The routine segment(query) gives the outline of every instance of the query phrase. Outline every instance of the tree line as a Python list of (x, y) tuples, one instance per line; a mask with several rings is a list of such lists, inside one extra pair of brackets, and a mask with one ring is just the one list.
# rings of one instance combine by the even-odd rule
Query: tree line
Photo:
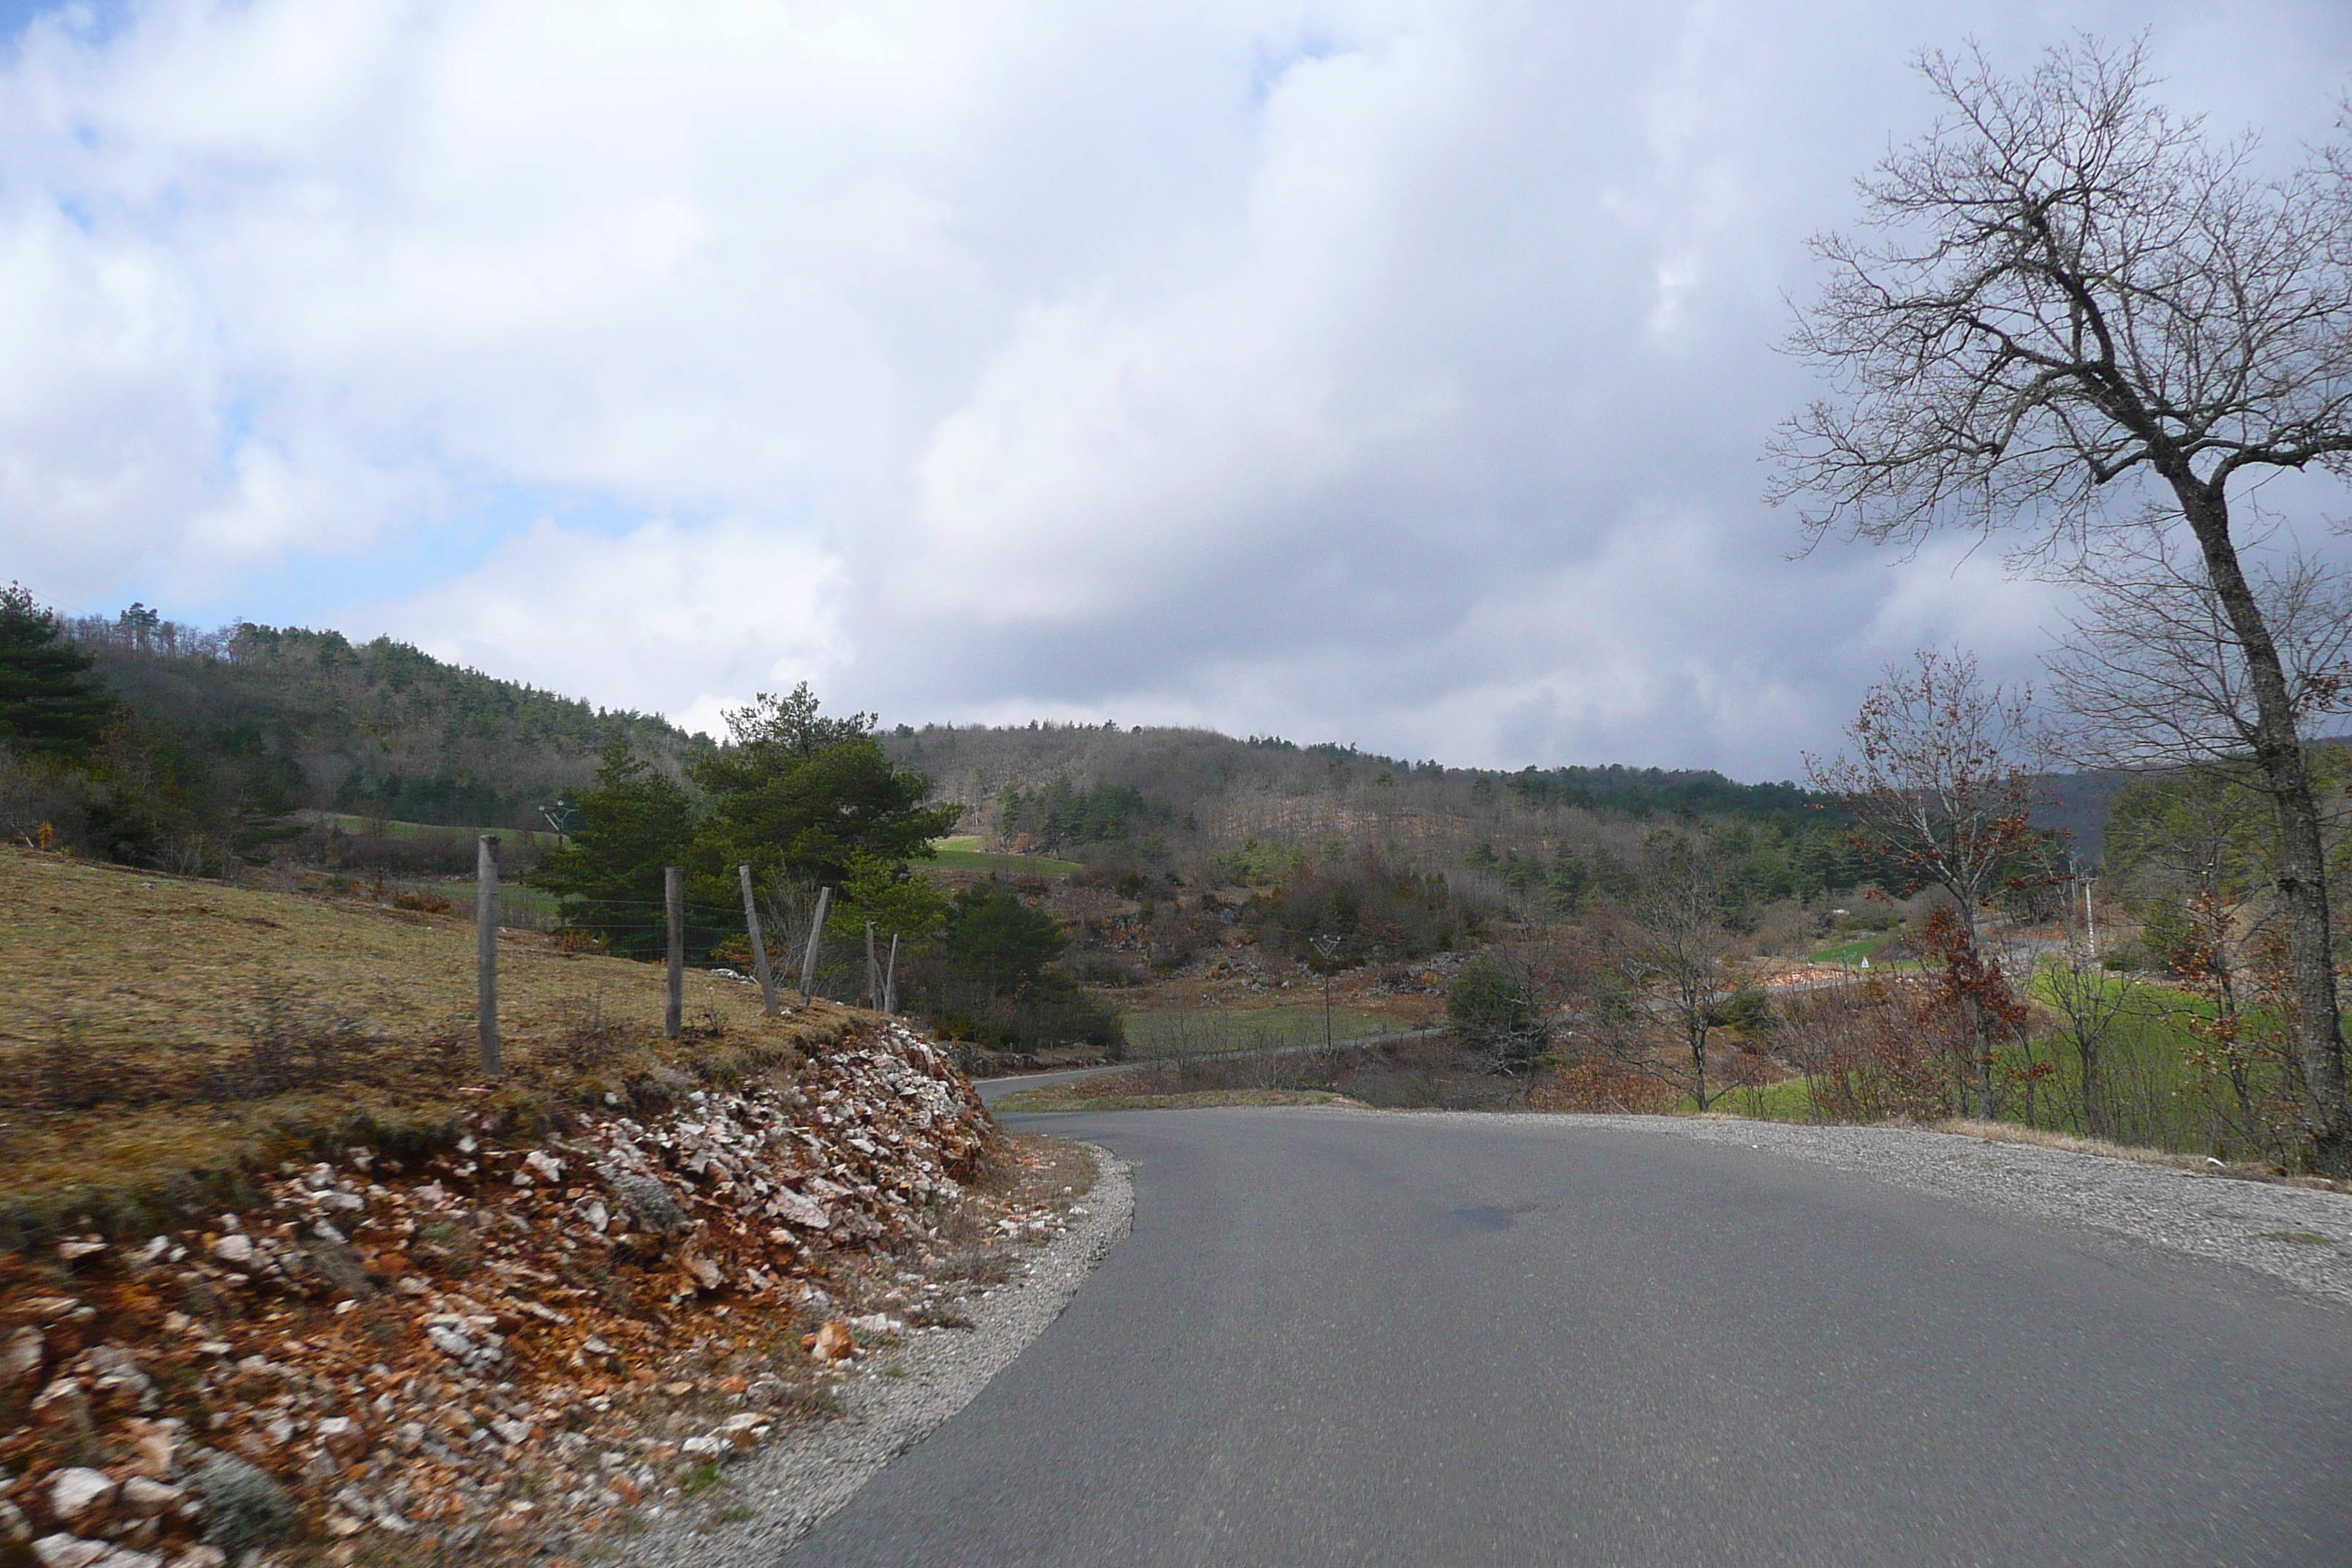
[(831, 994), (876, 1005), (882, 1000), (864, 980), (863, 941), (869, 929), (897, 951), (899, 988), (951, 1037), (1005, 1046), (1079, 1040), (1114, 1048), (1120, 1041), (1116, 1013), (1049, 968), (1068, 945), (1061, 922), (1014, 888), (992, 879), (950, 895), (915, 868), (958, 824), (961, 806), (933, 803), (931, 781), (883, 752), (872, 714), (827, 715), (804, 682), (784, 696), (764, 694), (726, 715), (728, 740), (688, 757), (675, 774), (618, 741), (606, 751), (593, 785), (567, 798), (572, 829), (565, 843), (540, 857), (530, 880), (558, 898), (563, 929), (624, 955), (652, 957), (667, 940), (658, 911), (667, 867), (683, 867), (688, 898), (698, 910), (690, 944), (698, 961), (748, 962), (748, 928), (738, 892), (746, 868), (780, 963), (810, 938), (821, 907), (835, 957), (824, 976)]
[(387, 637), (355, 645), (338, 634), (245, 623), (203, 633), (136, 604), (115, 617), (61, 618), (16, 585), (0, 609), (1, 802), (13, 836), (36, 837), (45, 822), (55, 838), (105, 859), (216, 873), (242, 860), (266, 859), (296, 831), (285, 819), (305, 808), (383, 819), (475, 827), (539, 827), (539, 807), (592, 778), (600, 754), (617, 740), (668, 766), (710, 744), (649, 715), (604, 709), (448, 665)]

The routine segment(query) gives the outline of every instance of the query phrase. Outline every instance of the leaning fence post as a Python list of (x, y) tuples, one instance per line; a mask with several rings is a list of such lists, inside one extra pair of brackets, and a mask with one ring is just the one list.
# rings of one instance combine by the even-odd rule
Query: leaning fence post
[(683, 868), (675, 866), (665, 868), (665, 892), (667, 925), (667, 992), (663, 1029), (667, 1037), (677, 1038), (681, 1034), (683, 1016), (684, 934)]
[(875, 1007), (879, 999), (879, 973), (876, 952), (874, 921), (869, 920), (865, 922), (865, 947), (866, 970), (866, 1005), (869, 1010)]
[(891, 941), (884, 984), (883, 1011), (887, 1014), (896, 1015), (895, 969), (899, 943), (899, 935), (894, 932)]
[(776, 1016), (778, 1010), (772, 973), (765, 948), (754, 897), (751, 869), (748, 865), (740, 865), (739, 869), (747, 926), (756, 977), (761, 990), (764, 1016)]
[(491, 835), (480, 835), (478, 840), (477, 905), (478, 969), (478, 1021), (481, 1068), (486, 1076), (496, 1077), (502, 1071), (498, 1014), (497, 979), (498, 897), (497, 865)]
[(829, 906), (830, 889), (821, 887), (803, 960), (801, 980), (801, 989), (804, 1003), (813, 999), (813, 985), (821, 939)]

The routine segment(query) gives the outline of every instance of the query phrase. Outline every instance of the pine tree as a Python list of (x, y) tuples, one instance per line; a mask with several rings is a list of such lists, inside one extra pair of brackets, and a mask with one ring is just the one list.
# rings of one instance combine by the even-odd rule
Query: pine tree
[(23, 753), (70, 757), (83, 754), (98, 742), (114, 716), (118, 704), (89, 674), (93, 661), (89, 655), (64, 639), (55, 614), (38, 607), (28, 591), (15, 583), (0, 595), (0, 740)]

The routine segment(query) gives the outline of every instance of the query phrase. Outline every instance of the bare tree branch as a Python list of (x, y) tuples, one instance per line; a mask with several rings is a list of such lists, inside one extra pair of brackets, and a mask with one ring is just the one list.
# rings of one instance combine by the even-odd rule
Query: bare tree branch
[(2232, 531), (2230, 486), (2242, 476), (2314, 466), (2352, 475), (2352, 164), (2340, 142), (2283, 180), (2253, 177), (2251, 140), (2221, 142), (2150, 100), (2144, 45), (2112, 49), (2086, 37), (2051, 51), (2025, 79), (2002, 79), (1979, 48), (1919, 62), (1948, 116), (1861, 183), (1865, 238), (1825, 235), (1814, 246), (1830, 276), (1787, 344), (1828, 376), (1835, 393), (1785, 422), (1772, 442), (1771, 500), (1796, 503), (1809, 544), (1832, 532), (1915, 546), (1937, 530), (2015, 531), (2013, 561), (2072, 561), (2089, 581), (2105, 581), (2115, 562), (2110, 496), (2127, 503), (2133, 522), (2151, 497), (2188, 529), (2203, 578), (2237, 651), (2246, 749), (2277, 812), (2292, 1018), (2315, 1163), (2329, 1172), (2352, 1173), (2352, 1101), (2347, 1101), (2324, 848), (2299, 724), (2307, 715)]

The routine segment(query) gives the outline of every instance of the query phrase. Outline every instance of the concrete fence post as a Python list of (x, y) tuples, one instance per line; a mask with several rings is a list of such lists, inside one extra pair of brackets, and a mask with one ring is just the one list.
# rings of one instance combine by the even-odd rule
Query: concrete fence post
[(502, 1069), (498, 1012), (497, 963), (498, 920), (498, 869), (491, 835), (481, 835), (478, 840), (477, 906), (478, 1025), (481, 1068), (486, 1077), (498, 1077)]
[(772, 973), (765, 947), (754, 896), (751, 868), (741, 864), (739, 868), (745, 916), (756, 977), (761, 991), (764, 1016), (777, 1016), (778, 1006)]
[(665, 868), (665, 896), (667, 929), (667, 990), (664, 1023), (665, 1036), (675, 1040), (682, 1032), (684, 955), (685, 951), (683, 867), (671, 866)]
[(821, 887), (804, 954), (801, 980), (801, 989), (804, 1003), (813, 998), (813, 985), (822, 936), (829, 908), (831, 889)]

